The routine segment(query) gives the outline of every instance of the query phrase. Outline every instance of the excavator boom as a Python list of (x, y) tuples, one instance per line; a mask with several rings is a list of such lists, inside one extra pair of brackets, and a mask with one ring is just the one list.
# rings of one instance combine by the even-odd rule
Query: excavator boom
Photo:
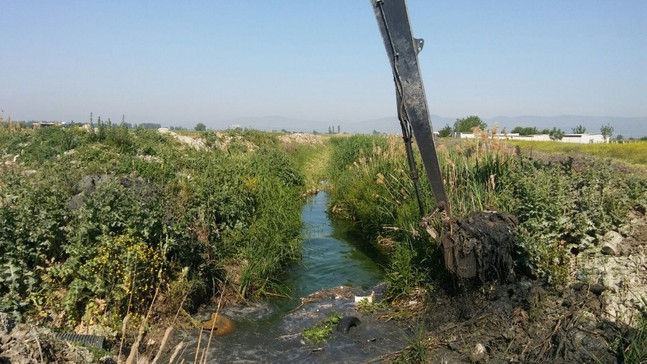
[(405, 0), (371, 0), (377, 21), (392, 68), (396, 89), (396, 95), (398, 107), (398, 115), (403, 126), (403, 135), (407, 143), (406, 129), (410, 126), (421, 155), (426, 174), (436, 201), (437, 208), (447, 216), (451, 216), (449, 203), (443, 181), (435, 145), (428, 106), (418, 62), (418, 54), (423, 48), (424, 40), (413, 38)]

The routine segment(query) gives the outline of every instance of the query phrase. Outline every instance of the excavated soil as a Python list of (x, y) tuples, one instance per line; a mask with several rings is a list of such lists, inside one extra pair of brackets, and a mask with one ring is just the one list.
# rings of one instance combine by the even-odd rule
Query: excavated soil
[[(427, 349), (429, 362), (436, 363), (504, 362), (535, 363), (586, 363), (590, 362), (613, 363), (618, 362), (618, 345), (628, 330), (602, 318), (603, 303), (600, 296), (586, 289), (571, 288), (558, 292), (531, 281), (520, 281), (496, 286), (487, 286), (476, 292), (465, 293), (454, 296), (438, 294), (432, 299), (424, 316), (425, 334), (421, 341)], [(390, 361), (406, 354), (406, 349), (398, 355), (384, 359)]]
[[(425, 311), (419, 317), (424, 329), (410, 338), (411, 345), (396, 354), (382, 357), (374, 362), (411, 361), (412, 354), (425, 347), (427, 363), (623, 363), (623, 353), (636, 331), (636, 317), (645, 308), (639, 297), (647, 297), (647, 216), (639, 210), (630, 220), (626, 234), (616, 233), (617, 239), (614, 249), (608, 249), (606, 244), (592, 248), (584, 254), (577, 256), (573, 282), (565, 288), (558, 289), (535, 280), (513, 275), (507, 283), (487, 283), (474, 290), (474, 286), (437, 283), (438, 289), (429, 296)], [(584, 280), (581, 272), (588, 272)]]

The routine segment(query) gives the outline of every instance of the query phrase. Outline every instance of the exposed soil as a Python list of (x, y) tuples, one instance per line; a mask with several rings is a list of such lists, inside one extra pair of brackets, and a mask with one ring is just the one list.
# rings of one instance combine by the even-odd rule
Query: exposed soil
[(88, 349), (57, 338), (50, 330), (26, 324), (21, 324), (15, 325), (11, 318), (3, 312), (0, 316), (0, 363), (4, 364), (15, 363), (25, 364), (50, 363), (87, 363), (91, 362), (112, 363), (116, 362), (111, 358), (106, 356), (100, 359), (94, 359), (92, 354)]
[[(504, 362), (546, 362), (583, 363), (590, 362), (613, 363), (618, 361), (618, 340), (626, 334), (626, 329), (602, 318), (603, 303), (600, 296), (585, 289), (569, 289), (559, 292), (547, 288), (536, 282), (520, 281), (514, 283), (484, 287), (479, 291), (452, 296), (441, 293), (434, 295), (424, 316), (425, 334), (420, 341), (427, 349), (429, 362), (437, 363)], [(387, 361), (408, 355), (406, 349), (398, 355), (383, 359)]]
[(448, 294), (444, 289), (438, 289), (429, 296), (426, 312), (419, 315), (424, 324), (424, 334), (410, 338), (413, 344), (396, 354), (380, 358), (375, 362), (388, 362), (396, 360), (411, 361), (411, 355), (423, 346), (427, 351), (426, 361), (432, 363), (514, 362), (525, 363), (623, 363), (622, 353), (635, 332), (635, 317), (643, 307), (639, 297), (647, 297), (647, 262), (645, 248), (647, 244), (647, 216), (638, 211), (630, 221), (627, 232), (612, 250), (596, 247), (578, 256), (572, 284), (565, 288), (557, 289), (522, 277), (515, 281), (504, 284), (486, 284), (475, 290), (462, 286), (458, 293)]

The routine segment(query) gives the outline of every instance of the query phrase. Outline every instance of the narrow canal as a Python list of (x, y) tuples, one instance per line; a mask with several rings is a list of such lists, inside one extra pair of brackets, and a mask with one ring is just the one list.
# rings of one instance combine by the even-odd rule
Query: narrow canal
[[(295, 363), (312, 362), (360, 362), (402, 347), (406, 344), (406, 335), (392, 324), (384, 323), (355, 311), (354, 295), (368, 295), (383, 278), (383, 271), (380, 265), (381, 254), (367, 243), (362, 244), (353, 239), (352, 231), (346, 223), (331, 220), (327, 213), (328, 195), (323, 191), (309, 199), (302, 211), (304, 237), (302, 261), (287, 272), (285, 282), (291, 290), (291, 298), (242, 306), (226, 306), (221, 313), (235, 321), (237, 329), (231, 334), (213, 337), (206, 354), (208, 363), (251, 362)], [(350, 335), (338, 333), (327, 343), (318, 345), (304, 341), (300, 332), (334, 313), (358, 316), (363, 321)], [(174, 362), (193, 362), (200, 332), (196, 330), (177, 339), (185, 341), (184, 349)], [(329, 291), (334, 293), (321, 295), (320, 299), (304, 302), (301, 298)], [(202, 335), (201, 351), (205, 348), (209, 339), (209, 333), (205, 331)], [(340, 286), (347, 286), (345, 298), (335, 293)]]

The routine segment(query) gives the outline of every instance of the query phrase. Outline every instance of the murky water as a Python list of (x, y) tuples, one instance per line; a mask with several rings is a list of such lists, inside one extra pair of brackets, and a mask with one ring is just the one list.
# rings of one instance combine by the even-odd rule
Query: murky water
[[(368, 244), (358, 244), (354, 242), (351, 230), (342, 222), (331, 221), (326, 212), (328, 196), (322, 192), (310, 199), (302, 211), (302, 216), (306, 239), (303, 245), (303, 260), (287, 272), (285, 282), (291, 289), (293, 299), (281, 299), (248, 306), (227, 306), (222, 313), (236, 322), (236, 330), (229, 335), (213, 337), (206, 355), (208, 363), (251, 362), (299, 363), (308, 362), (361, 362), (398, 349), (407, 344), (407, 334), (392, 323), (386, 323), (354, 310), (354, 299), (331, 295), (323, 299), (301, 305), (301, 298), (324, 289), (350, 285), (357, 295), (368, 294), (382, 280), (383, 272), (379, 264), (382, 260), (380, 253)], [(363, 322), (347, 334), (338, 333), (326, 344), (315, 345), (304, 341), (300, 332), (334, 313), (357, 316)], [(185, 342), (185, 348), (175, 361), (194, 362), (199, 333), (199, 329), (176, 338)], [(207, 346), (209, 332), (202, 332), (201, 351)], [(207, 317), (210, 311), (203, 314)]]

